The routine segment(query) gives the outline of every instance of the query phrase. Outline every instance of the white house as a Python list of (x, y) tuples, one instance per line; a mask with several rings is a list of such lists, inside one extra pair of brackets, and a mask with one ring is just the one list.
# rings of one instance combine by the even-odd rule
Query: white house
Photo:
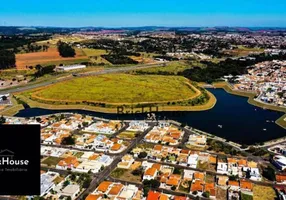
[(228, 164), (226, 162), (218, 161), (217, 166), (217, 173), (223, 174), (227, 174), (228, 172)]
[(187, 163), (189, 166), (189, 167), (194, 168), (198, 167), (197, 166), (198, 158), (199, 157), (198, 154), (192, 154), (190, 155), (189, 155)]

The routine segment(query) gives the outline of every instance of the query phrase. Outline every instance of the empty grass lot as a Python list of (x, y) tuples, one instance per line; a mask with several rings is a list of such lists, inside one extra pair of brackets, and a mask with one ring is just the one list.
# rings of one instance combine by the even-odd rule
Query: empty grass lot
[(119, 179), (124, 181), (128, 181), (132, 182), (141, 183), (141, 177), (140, 175), (136, 176), (132, 174), (132, 170), (128, 169), (124, 169), (116, 168), (116, 169), (112, 171), (110, 175), (111, 175), (112, 178)]
[(100, 56), (103, 55), (107, 54), (106, 50), (100, 49), (93, 49), (85, 48), (81, 50), (83, 51), (85, 55), (89, 57), (91, 62), (95, 64), (104, 63), (102, 64), (107, 64), (111, 65), (112, 64), (105, 59)]
[(253, 200), (272, 200), (277, 198), (275, 191), (272, 187), (261, 186), (259, 185), (254, 185), (253, 192)]
[(121, 139), (126, 139), (130, 140), (135, 138), (136, 132), (132, 131), (123, 131), (125, 132), (121, 132), (117, 137)]
[(58, 164), (60, 160), (63, 160), (61, 158), (55, 157), (51, 157), (51, 156), (47, 158), (43, 161), (42, 160), (42, 164), (44, 164), (48, 166), (54, 166)]
[(188, 62), (184, 61), (174, 61), (166, 64), (166, 66), (149, 68), (145, 69), (140, 69), (132, 73), (139, 74), (173, 74), (175, 75), (187, 69), (189, 69), (195, 67), (202, 67), (203, 69), (204, 65), (202, 63), (195, 61)]
[(80, 78), (78, 78), (68, 81), (61, 82), (48, 87), (46, 87), (32, 94), (33, 97), (40, 100), (66, 102), (79, 102), (83, 101), (98, 102), (109, 104), (122, 104), (145, 103), (162, 103), (172, 101), (184, 101), (193, 98), (198, 95), (199, 92), (194, 89), (186, 78), (178, 76), (151, 76), (139, 75), (117, 74), (111, 74), (107, 75), (104, 75)]

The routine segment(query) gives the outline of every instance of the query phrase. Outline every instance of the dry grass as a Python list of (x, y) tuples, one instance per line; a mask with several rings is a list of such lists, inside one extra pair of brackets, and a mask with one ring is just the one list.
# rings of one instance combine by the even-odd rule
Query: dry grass
[(216, 199), (219, 200), (223, 200), (227, 199), (227, 190), (225, 190), (219, 187), (217, 187), (216, 194)]
[(239, 45), (237, 49), (231, 50), (226, 50), (225, 53), (227, 53), (233, 56), (247, 56), (254, 53), (263, 53), (264, 51), (264, 49), (258, 48), (248, 48), (241, 45)]
[(103, 55), (107, 54), (106, 50), (100, 49), (93, 49), (85, 48), (83, 49), (82, 49), (85, 55), (89, 57), (91, 62), (95, 64), (104, 63), (104, 64), (113, 65), (105, 59), (100, 56)]
[(113, 177), (113, 178), (125, 181), (128, 181), (137, 183), (141, 183), (141, 176), (136, 176), (132, 174), (132, 170), (126, 169), (121, 169), (117, 168), (112, 172), (111, 173), (111, 177)]
[(17, 69), (21, 70), (26, 69), (26, 66), (34, 66), (38, 64), (45, 65), (63, 63), (64, 65), (66, 61), (69, 65), (70, 63), (71, 62), (83, 62), (84, 60), (88, 60), (88, 57), (86, 56), (85, 55), (81, 49), (76, 49), (76, 55), (77, 56), (73, 57), (64, 58), (60, 56), (56, 48), (50, 47), (47, 52), (36, 52), (32, 53), (16, 54), (16, 63)]
[(258, 185), (254, 185), (253, 192), (253, 200), (272, 200), (276, 198), (276, 194), (273, 188), (271, 187), (262, 186)]

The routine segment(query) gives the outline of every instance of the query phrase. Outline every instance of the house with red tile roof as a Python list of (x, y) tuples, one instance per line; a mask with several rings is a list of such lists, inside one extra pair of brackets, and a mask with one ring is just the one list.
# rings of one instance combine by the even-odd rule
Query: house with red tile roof
[(240, 182), (240, 186), (241, 190), (250, 191), (250, 193), (253, 189), (253, 185), (250, 181), (246, 180), (241, 180)]
[(276, 183), (279, 184), (286, 184), (286, 174), (276, 174)]
[(143, 180), (148, 180), (155, 179), (155, 178), (157, 175), (158, 170), (156, 168), (150, 167), (152, 168), (148, 168), (145, 172), (143, 176)]

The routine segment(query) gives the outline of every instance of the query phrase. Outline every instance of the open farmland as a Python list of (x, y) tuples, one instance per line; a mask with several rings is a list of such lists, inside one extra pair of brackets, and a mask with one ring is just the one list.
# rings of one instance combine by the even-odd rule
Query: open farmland
[(76, 49), (76, 56), (74, 57), (70, 57), (64, 58), (60, 56), (56, 48), (52, 47), (50, 47), (47, 52), (36, 52), (32, 53), (16, 54), (16, 63), (17, 69), (26, 69), (26, 66), (34, 66), (38, 64), (45, 65), (43, 66), (47, 65), (56, 64), (54, 65), (63, 64), (67, 64), (78, 63), (86, 61), (88, 61), (88, 58), (81, 49)]
[(105, 59), (100, 56), (103, 55), (107, 54), (106, 50), (100, 49), (93, 49), (85, 48), (81, 50), (83, 51), (85, 55), (89, 57), (91, 62), (97, 64), (103, 63), (104, 64), (110, 64), (110, 65), (112, 64)]
[(188, 80), (183, 77), (173, 76), (152, 76), (138, 75), (116, 74), (111, 74), (107, 75), (103, 75), (75, 79), (68, 81), (62, 82), (39, 90), (39, 91), (32, 93), (32, 97), (35, 99), (47, 101), (70, 102), (80, 102), (84, 101), (97, 102), (109, 104), (124, 104), (147, 103), (166, 103), (170, 101), (182, 101), (194, 98), (200, 95), (200, 92), (190, 84)]
[(258, 48), (251, 48), (245, 47), (241, 45), (239, 45), (238, 44), (237, 49), (230, 50), (226, 50), (225, 53), (227, 53), (233, 56), (247, 56), (254, 53), (263, 53), (264, 51), (264, 49)]

